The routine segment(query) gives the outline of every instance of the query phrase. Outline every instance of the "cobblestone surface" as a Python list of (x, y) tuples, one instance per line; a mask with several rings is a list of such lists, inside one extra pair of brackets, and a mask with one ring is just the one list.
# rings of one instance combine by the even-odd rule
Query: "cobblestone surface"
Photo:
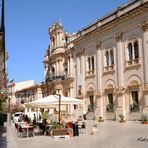
[[(7, 144), (5, 145), (3, 140), (3, 142), (4, 146), (8, 146), (7, 147), (1, 147), (3, 148), (20, 148), (18, 147), (25, 148), (69, 148), (99, 148), (147, 148), (148, 146), (148, 125), (144, 125), (140, 123), (136, 122), (129, 122), (125, 123), (111, 122), (112, 121), (107, 122), (99, 123), (95, 121), (87, 121), (87, 126), (86, 130), (77, 137), (68, 138), (64, 139), (55, 138), (55, 139), (48, 136), (38, 136), (27, 138), (17, 138), (13, 126), (8, 126), (7, 131)], [(97, 130), (93, 135), (91, 131), (94, 124), (97, 126)]]

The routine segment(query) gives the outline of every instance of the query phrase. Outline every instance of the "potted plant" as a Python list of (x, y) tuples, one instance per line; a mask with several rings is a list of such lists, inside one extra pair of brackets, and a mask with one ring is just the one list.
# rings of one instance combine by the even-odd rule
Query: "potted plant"
[(69, 135), (68, 129), (65, 127), (67, 126), (61, 123), (60, 124), (57, 122), (51, 122), (52, 127), (51, 136), (58, 136), (65, 135)]
[(104, 120), (102, 116), (100, 116), (98, 120), (98, 122), (104, 122)]
[(119, 117), (119, 122), (121, 123), (125, 123), (126, 121), (124, 116), (122, 115), (124, 114), (120, 114)]
[(148, 115), (144, 114), (146, 115), (142, 115), (141, 120), (142, 124), (148, 124)]

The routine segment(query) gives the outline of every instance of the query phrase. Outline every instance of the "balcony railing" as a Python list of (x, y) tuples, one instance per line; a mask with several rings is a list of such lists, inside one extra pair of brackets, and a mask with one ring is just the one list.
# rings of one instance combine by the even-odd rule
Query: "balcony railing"
[(114, 65), (110, 65), (106, 67), (104, 67), (104, 72), (113, 71), (115, 67)]
[(139, 63), (139, 58), (135, 58), (137, 59), (134, 59), (126, 61), (126, 66), (130, 66), (135, 65)]
[(66, 78), (66, 76), (64, 75), (60, 75), (62, 76), (53, 76), (47, 79), (46, 82), (49, 82), (55, 80), (65, 80)]
[(93, 76), (94, 74), (94, 70), (91, 70), (86, 72), (86, 77)]

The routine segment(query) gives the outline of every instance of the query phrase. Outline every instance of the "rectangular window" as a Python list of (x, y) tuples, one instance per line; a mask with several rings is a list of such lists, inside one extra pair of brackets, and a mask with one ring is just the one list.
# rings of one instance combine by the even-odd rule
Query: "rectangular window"
[(110, 65), (114, 65), (114, 59), (113, 50), (110, 50)]
[(135, 59), (139, 58), (139, 54), (138, 43), (136, 40), (134, 43), (134, 51), (135, 55), (134, 59)]
[(88, 58), (88, 69), (90, 72), (91, 68), (91, 60), (89, 56)]
[(106, 54), (106, 65), (108, 68), (109, 64), (109, 52), (107, 50), (105, 56)]
[(91, 63), (92, 67), (92, 71), (94, 71), (94, 57), (92, 55), (91, 60), (92, 60)]
[(128, 46), (129, 58), (129, 60), (132, 60), (133, 58), (133, 52), (132, 47), (132, 43), (129, 43)]
[(108, 49), (105, 51), (105, 65), (104, 69), (105, 73), (107, 71), (112, 71), (114, 68), (114, 52), (112, 48)]
[(94, 64), (94, 56), (91, 56), (87, 58), (87, 66), (88, 68), (87, 69), (88, 75), (94, 74), (94, 67), (95, 69)]

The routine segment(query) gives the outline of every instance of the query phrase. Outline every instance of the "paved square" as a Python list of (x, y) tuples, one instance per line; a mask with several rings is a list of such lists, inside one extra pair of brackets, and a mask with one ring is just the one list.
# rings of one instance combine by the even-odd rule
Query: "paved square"
[[(14, 131), (14, 128), (11, 127), (12, 133), (16, 142), (16, 144), (12, 146), (10, 139), (8, 139), (8, 143), (7, 148), (19, 147), (22, 148), (73, 148), (147, 148), (148, 146), (148, 125), (144, 125), (140, 123), (136, 122), (119, 123), (114, 121), (108, 121), (101, 123), (96, 122), (98, 121), (86, 121), (87, 123), (87, 127), (83, 134), (82, 132), (79, 137), (76, 137), (64, 139), (55, 139), (48, 136), (38, 136), (27, 138), (17, 138)], [(97, 126), (98, 132), (92, 135), (91, 134), (91, 130), (94, 124), (98, 125)]]

